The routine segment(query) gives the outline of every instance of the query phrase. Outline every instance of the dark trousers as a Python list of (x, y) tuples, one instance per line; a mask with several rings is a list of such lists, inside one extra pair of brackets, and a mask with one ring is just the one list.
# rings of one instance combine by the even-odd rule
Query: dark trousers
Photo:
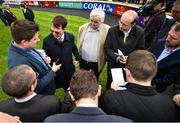
[(99, 71), (98, 73), (98, 62), (89, 62), (82, 59), (81, 59), (80, 63), (80, 67), (81, 69), (90, 70), (90, 69), (93, 70), (97, 79), (98, 80), (100, 73)]

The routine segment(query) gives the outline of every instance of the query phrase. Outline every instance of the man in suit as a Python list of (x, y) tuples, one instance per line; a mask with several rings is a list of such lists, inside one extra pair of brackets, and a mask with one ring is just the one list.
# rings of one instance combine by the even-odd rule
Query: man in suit
[(45, 120), (45, 122), (130, 122), (132, 121), (126, 118), (110, 115), (105, 114), (99, 107), (98, 109), (98, 97), (100, 96), (101, 90), (101, 86), (99, 85), (98, 84), (96, 77), (93, 72), (92, 70), (88, 71), (82, 70), (78, 70), (73, 76), (70, 83), (70, 92), (69, 92), (72, 99), (73, 100), (74, 100), (77, 107), (70, 113), (68, 114), (58, 114), (51, 116), (47, 117)]
[(7, 25), (8, 27), (8, 24), (5, 18), (4, 17), (3, 11), (1, 7), (0, 9), (0, 18), (6, 27)]
[(16, 20), (17, 20), (16, 16), (11, 12), (10, 7), (8, 4), (4, 3), (3, 2), (3, 6), (4, 12), (3, 13), (4, 17), (8, 23), (8, 24), (10, 27), (12, 23)]
[(79, 52), (81, 55), (80, 68), (87, 70), (93, 69), (92, 70), (94, 71), (97, 78), (97, 81), (105, 63), (104, 50), (104, 44), (105, 40), (109, 27), (109, 26), (103, 23), (105, 18), (105, 13), (101, 8), (97, 8), (93, 10), (92, 10), (90, 14), (90, 22), (87, 23), (83, 25), (79, 28), (78, 37), (78, 46)]
[(30, 20), (28, 21), (33, 21), (34, 23), (34, 15), (33, 11), (29, 8), (28, 7), (26, 3), (24, 2), (20, 4), (20, 8), (21, 8), (25, 19)]
[(127, 59), (125, 72), (127, 80), (127, 84), (125, 86), (125, 90), (119, 90), (118, 86), (115, 81), (111, 83), (111, 89), (106, 91), (103, 96), (100, 104), (102, 108), (106, 113), (110, 114), (123, 116), (131, 119), (134, 121), (138, 122), (142, 122), (173, 121), (174, 119), (175, 113), (175, 109), (174, 104), (170, 96), (157, 93), (157, 92), (154, 87), (151, 86), (151, 81), (156, 74), (157, 70), (157, 65), (155, 56), (151, 53), (147, 51), (143, 50), (136, 50), (129, 54)]
[(56, 75), (56, 73), (54, 73), (60, 69), (60, 65), (56, 65), (54, 62), (51, 68), (46, 62), (44, 58), (34, 49), (39, 41), (39, 37), (38, 30), (39, 30), (38, 25), (33, 22), (26, 20), (16, 20), (11, 27), (11, 33), (13, 40), (13, 41), (10, 46), (9, 50), (8, 59), (8, 63), (9, 69), (18, 65), (25, 64), (29, 66), (40, 75), (38, 77), (37, 92), (40, 94), (54, 94), (56, 86), (55, 88), (55, 85), (54, 78)]
[(4, 76), (2, 80), (2, 88), (4, 92), (8, 95), (14, 97), (0, 103), (0, 111), (7, 113), (11, 115), (19, 116), (21, 121), (26, 122), (42, 122), (47, 116), (61, 112), (68, 112), (71, 106), (71, 100), (67, 98), (66, 97), (65, 102), (61, 103), (57, 96), (51, 95), (40, 95), (34, 92), (36, 88), (37, 82), (38, 74), (35, 73), (32, 68), (26, 65), (19, 65), (9, 70)]
[(165, 89), (168, 87), (173, 84), (178, 80), (180, 73), (180, 35), (180, 23), (178, 23), (174, 25), (169, 32), (167, 38), (165, 39), (159, 40), (150, 50), (157, 58), (158, 66), (158, 70), (157, 74), (153, 80), (153, 82), (156, 86), (157, 91), (166, 93), (167, 92), (168, 94), (168, 89)]
[[(52, 64), (54, 63), (52, 62), (57, 62), (61, 64), (61, 68), (58, 72), (57, 70), (57, 75), (55, 78), (56, 84), (56, 88), (60, 88), (61, 87), (66, 91), (69, 86), (70, 80), (72, 75), (75, 71), (75, 68), (74, 63), (75, 65), (79, 63), (80, 57), (76, 46), (74, 40), (74, 35), (66, 31), (65, 31), (67, 24), (67, 19), (64, 17), (60, 15), (58, 15), (53, 18), (51, 28), (51, 32), (43, 41), (43, 48), (48, 56), (50, 56), (52, 60), (51, 63)], [(74, 55), (76, 60), (73, 62), (72, 54)]]
[[(127, 58), (128, 54), (135, 50), (139, 49), (143, 49), (144, 47), (145, 40), (144, 39), (144, 33), (142, 28), (135, 24), (138, 17), (137, 13), (135, 11), (131, 10), (124, 12), (119, 22), (119, 25), (112, 27), (109, 29), (105, 42), (105, 47), (104, 45), (105, 52), (107, 59), (108, 66), (107, 67), (107, 71), (108, 75), (106, 87), (107, 89), (110, 88), (110, 85), (112, 81), (111, 70), (111, 68), (117, 68), (121, 67), (123, 68)], [(122, 54), (118, 53), (121, 52), (122, 52)]]

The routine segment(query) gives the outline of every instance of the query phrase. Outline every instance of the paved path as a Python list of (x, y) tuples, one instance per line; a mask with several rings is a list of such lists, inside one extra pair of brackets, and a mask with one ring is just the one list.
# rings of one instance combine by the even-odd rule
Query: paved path
[[(62, 8), (55, 8), (43, 7), (39, 7), (33, 6), (35, 7), (29, 7), (33, 10), (44, 11), (53, 12), (65, 14), (77, 16), (80, 16), (88, 19), (89, 17), (89, 15), (90, 11), (88, 10), (70, 9)], [(118, 24), (118, 21), (120, 17), (118, 16), (117, 16), (110, 14), (106, 13), (106, 15), (104, 23), (105, 23), (111, 26)], [(18, 6), (11, 6), (14, 7), (20, 7)]]

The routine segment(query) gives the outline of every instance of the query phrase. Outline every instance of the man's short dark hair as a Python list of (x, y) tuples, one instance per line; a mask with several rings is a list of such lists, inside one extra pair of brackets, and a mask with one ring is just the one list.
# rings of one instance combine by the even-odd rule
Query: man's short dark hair
[(126, 67), (131, 73), (133, 78), (137, 80), (138, 81), (148, 81), (153, 79), (157, 72), (157, 66), (156, 57), (151, 53), (147, 51), (143, 50), (138, 50), (134, 51), (128, 55), (127, 64), (126, 62)]
[(61, 25), (63, 30), (65, 27), (66, 29), (67, 23), (67, 19), (64, 17), (60, 15), (58, 15), (54, 17), (52, 22), (54, 26), (54, 27), (59, 28)]
[(39, 30), (39, 28), (38, 24), (35, 23), (31, 21), (25, 20), (16, 20), (11, 26), (11, 34), (13, 38), (14, 41), (18, 44), (20, 44), (22, 40), (25, 40), (30, 41)]
[(80, 70), (76, 72), (75, 72), (70, 82), (70, 91), (73, 96), (74, 96), (75, 100), (78, 100), (82, 98), (90, 98), (94, 99), (98, 91), (98, 87), (99, 87), (96, 77), (94, 74), (94, 72), (92, 70), (88, 71), (84, 70)]
[(2, 83), (2, 88), (3, 90), (7, 95), (19, 98), (25, 96), (26, 96), (27, 93), (29, 89), (34, 82), (34, 78), (32, 76), (32, 72), (29, 72), (32, 70), (29, 66), (25, 65), (20, 65), (18, 66), (17, 66), (11, 69), (3, 76)]

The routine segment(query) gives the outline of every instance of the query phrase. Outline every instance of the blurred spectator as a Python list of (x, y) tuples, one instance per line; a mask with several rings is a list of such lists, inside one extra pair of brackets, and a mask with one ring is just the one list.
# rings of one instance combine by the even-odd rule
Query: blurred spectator
[(171, 13), (172, 13), (172, 17), (174, 17), (172, 19), (166, 18), (166, 21), (163, 25), (163, 26), (160, 31), (158, 37), (159, 39), (163, 38), (167, 38), (165, 37), (169, 34), (168, 33), (172, 26), (173, 25), (178, 22), (180, 22), (180, 0), (176, 0), (173, 5)]
[[(106, 88), (109, 89), (112, 81), (111, 70), (111, 68), (123, 68), (125, 65), (128, 54), (135, 50), (140, 49), (144, 49), (144, 44), (145, 42), (144, 37), (144, 33), (142, 28), (137, 25), (136, 26), (136, 21), (138, 18), (138, 16), (136, 12), (132, 10), (129, 10), (124, 13), (119, 21), (119, 25), (114, 26), (109, 29), (105, 42), (105, 46), (104, 46), (108, 64), (107, 66), (107, 70), (108, 76), (107, 81)], [(119, 54), (119, 52), (121, 52), (124, 54)]]
[[(74, 35), (66, 31), (65, 31), (67, 24), (67, 19), (64, 17), (60, 15), (58, 15), (53, 18), (51, 28), (51, 33), (44, 39), (43, 44), (43, 48), (48, 56), (50, 56), (52, 60), (51, 63), (56, 62), (57, 64), (61, 64), (61, 68), (58, 72), (57, 70), (57, 75), (55, 78), (56, 84), (56, 88), (60, 88), (61, 87), (66, 91), (69, 86), (70, 80), (72, 75), (75, 71), (75, 67), (74, 64), (78, 64), (80, 59), (80, 58), (77, 47), (76, 47), (74, 39)], [(75, 60), (73, 65), (73, 61), (72, 54), (74, 55), (76, 60)]]
[(8, 24), (5, 18), (4, 17), (3, 11), (0, 7), (0, 18), (6, 27), (7, 25), (8, 27)]
[(20, 8), (21, 8), (25, 19), (30, 20), (28, 21), (33, 21), (34, 23), (34, 15), (33, 11), (29, 8), (28, 7), (26, 3), (24, 2), (20, 4)]
[(92, 70), (94, 71), (97, 78), (98, 81), (98, 79), (100, 74), (105, 64), (104, 49), (104, 44), (106, 36), (108, 32), (109, 26), (103, 23), (105, 18), (105, 13), (101, 8), (97, 8), (93, 10), (92, 10), (90, 14), (90, 22), (83, 25), (79, 28), (78, 39), (78, 48), (82, 58), (80, 62), (80, 68), (87, 70), (93, 69)]
[(148, 18), (147, 22), (146, 22), (144, 30), (145, 32), (145, 45), (146, 49), (150, 47), (151, 47), (152, 43), (157, 40), (159, 32), (161, 28), (161, 27), (166, 19), (165, 10), (165, 0), (153, 0), (152, 2), (153, 12), (154, 14)]
[(77, 107), (70, 113), (68, 114), (58, 114), (51, 116), (47, 117), (45, 120), (45, 122), (130, 122), (132, 121), (126, 118), (115, 116), (110, 115), (106, 115), (99, 107), (98, 109), (98, 97), (100, 96), (101, 92), (101, 87), (98, 83), (95, 76), (93, 71), (78, 70), (74, 75), (73, 74), (70, 84), (70, 90), (69, 92), (72, 99), (73, 100), (74, 100)]
[[(44, 58), (34, 49), (39, 41), (39, 35), (38, 33), (39, 29), (38, 25), (31, 21), (25, 20), (18, 20), (12, 24), (11, 29), (11, 33), (13, 40), (13, 41), (10, 46), (9, 50), (8, 59), (8, 63), (9, 69), (18, 65), (25, 64), (29, 66), (35, 71), (39, 74), (38, 79), (37, 89), (37, 93), (42, 94), (54, 94), (56, 86), (55, 88), (55, 85), (54, 78), (56, 75), (56, 73), (54, 73), (60, 69), (60, 65), (56, 65), (55, 62), (50, 68), (49, 64), (47, 64)], [(18, 57), (18, 61), (17, 59)]]
[(11, 12), (10, 7), (8, 4), (4, 3), (3, 4), (2, 6), (4, 10), (3, 15), (4, 13), (4, 17), (8, 23), (8, 24), (10, 27), (12, 23), (16, 20), (17, 20), (16, 16)]
[(2, 80), (2, 88), (5, 93), (10, 96), (12, 96), (13, 97), (9, 99), (0, 103), (0, 111), (7, 113), (11, 115), (17, 115), (19, 116), (21, 121), (26, 122), (42, 122), (47, 116), (58, 113), (62, 111), (69, 111), (70, 105), (71, 107), (71, 102), (68, 100), (64, 100), (67, 102), (61, 103), (59, 100), (56, 96), (52, 95), (39, 95), (34, 92), (37, 84), (38, 73), (37, 75), (33, 70), (33, 69), (26, 65), (21, 65), (13, 68), (8, 71), (4, 76)]
[(155, 56), (151, 53), (147, 51), (143, 50), (136, 50), (129, 54), (128, 57), (126, 65), (125, 72), (127, 80), (126, 89), (124, 90), (118, 90), (118, 85), (114, 82), (111, 83), (111, 87), (112, 89), (106, 91), (102, 98), (101, 103), (102, 108), (106, 113), (110, 114), (123, 116), (131, 119), (134, 121), (138, 122), (142, 122), (173, 121), (174, 119), (175, 113), (175, 109), (174, 104), (170, 96), (157, 93), (157, 92), (154, 87), (151, 86), (151, 82), (157, 71), (157, 65)]

